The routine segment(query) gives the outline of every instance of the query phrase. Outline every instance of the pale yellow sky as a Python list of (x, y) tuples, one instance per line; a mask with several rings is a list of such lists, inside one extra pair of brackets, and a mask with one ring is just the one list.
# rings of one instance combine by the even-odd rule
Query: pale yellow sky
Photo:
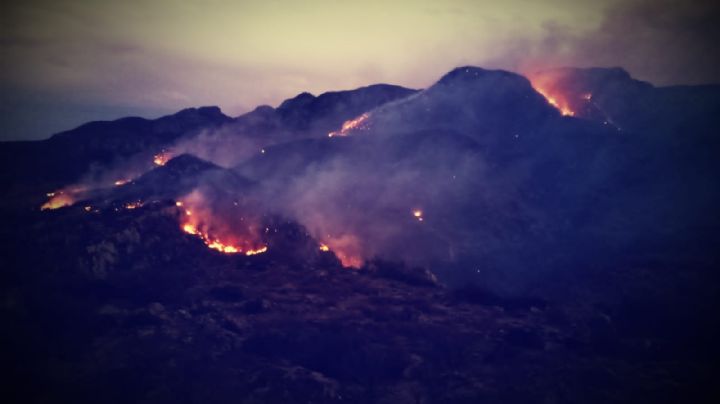
[[(623, 1), (512, 0), (494, 1), (330, 1), (324, 0), (302, 1), (176, 1), (29, 0), (3, 5), (0, 29), (1, 84), (3, 111), (43, 104), (108, 106), (109, 111), (147, 111), (151, 115), (195, 105), (220, 105), (227, 114), (236, 115), (260, 104), (274, 105), (302, 91), (321, 92), (384, 82), (413, 87), (426, 87), (453, 67), (468, 64), (519, 71), (562, 64), (587, 65), (627, 65), (622, 54), (607, 49), (617, 38), (604, 38), (603, 30)], [(602, 52), (585, 51), (587, 40), (600, 36)], [(643, 78), (643, 60), (635, 57), (628, 69)], [(644, 0), (633, 0), (640, 6), (625, 13), (642, 20)], [(1, 133), (0, 139), (14, 137)], [(645, 30), (638, 37), (647, 37)]]

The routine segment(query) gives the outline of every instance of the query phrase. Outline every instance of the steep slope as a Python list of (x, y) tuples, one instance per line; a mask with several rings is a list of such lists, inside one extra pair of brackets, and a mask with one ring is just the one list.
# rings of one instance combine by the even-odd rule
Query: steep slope
[[(291, 142), (271, 147), (235, 168), (241, 174), (258, 181), (271, 208), (289, 215), (310, 229), (313, 235), (334, 249), (366, 259), (376, 255), (426, 265), (443, 274), (445, 280), (491, 283), (494, 290), (528, 289), (552, 275), (547, 271), (569, 271), (588, 257), (609, 262), (628, 248), (653, 247), (695, 242), (705, 246), (716, 237), (706, 231), (720, 221), (711, 205), (720, 201), (720, 194), (706, 174), (689, 175), (686, 156), (657, 153), (671, 148), (647, 136), (633, 136), (601, 122), (562, 116), (524, 77), (507, 72), (465, 67), (453, 70), (428, 89), (370, 111), (364, 127), (333, 138)], [(693, 157), (707, 153), (702, 147), (687, 150)], [(694, 159), (696, 173), (707, 160)]]
[(14, 205), (40, 188), (44, 190), (41, 194), (72, 184), (129, 172), (136, 175), (153, 168), (147, 164), (155, 153), (168, 149), (173, 156), (188, 153), (228, 166), (236, 163), (269, 145), (297, 138), (323, 136), (346, 120), (366, 110), (374, 108), (386, 102), (407, 96), (416, 91), (396, 86), (379, 84), (353, 90), (324, 93), (317, 97), (303, 94), (282, 103), (277, 109), (265, 106), (236, 118), (227, 117), (216, 107), (189, 108), (172, 115), (153, 120), (133, 117), (104, 122), (91, 122), (75, 129), (57, 134), (47, 140), (34, 142), (0, 142), (0, 184), (8, 193), (8, 198), (2, 204)]
[(379, 84), (347, 91), (329, 92), (316, 96), (305, 92), (293, 98), (283, 101), (276, 109), (269, 106), (260, 106), (248, 113), (237, 117), (234, 122), (219, 131), (203, 133), (199, 137), (189, 138), (172, 147), (176, 150), (193, 154), (225, 166), (233, 166), (269, 146), (299, 139), (324, 137), (331, 131), (336, 130), (344, 122), (388, 102), (406, 97), (417, 91), (401, 87), (383, 84)]
[(575, 112), (576, 116), (613, 124), (625, 131), (646, 134), (681, 137), (691, 136), (694, 141), (700, 140), (700, 136), (712, 136), (720, 121), (720, 85), (710, 85), (655, 87), (651, 84), (633, 79), (623, 68), (562, 68), (537, 72), (530, 75), (533, 84), (554, 97), (563, 105)]
[(164, 165), (148, 172), (136, 179), (126, 184), (108, 189), (100, 190), (92, 195), (92, 203), (101, 205), (116, 204), (122, 205), (136, 201), (142, 201), (146, 202), (176, 200), (181, 197), (200, 187), (211, 188), (218, 192), (223, 192), (229, 194), (236, 194), (242, 192), (246, 192), (254, 186), (254, 182), (240, 176), (234, 172), (223, 168), (188, 154), (184, 154), (173, 158)]
[(534, 91), (528, 80), (521, 76), (510, 72), (487, 70), (476, 67), (459, 67), (448, 73), (432, 86), (416, 95), (382, 107), (372, 112), (371, 126), (379, 131), (390, 133), (432, 129), (448, 129), (469, 135), (482, 143), (494, 143), (509, 135), (513, 136), (519, 134), (524, 136), (540, 130), (546, 121), (554, 119), (559, 115), (541, 95)]
[(1, 165), (0, 184), (18, 184), (29, 185), (46, 184), (50, 189), (76, 181), (92, 168), (108, 167), (134, 155), (144, 153), (150, 156), (181, 137), (202, 129), (219, 127), (232, 121), (216, 107), (203, 107), (183, 110), (175, 114), (152, 120), (134, 117), (102, 122), (91, 122), (75, 129), (57, 134), (46, 140), (34, 142), (5, 142), (0, 144), (0, 157)]
[(284, 125), (298, 131), (309, 133), (320, 133), (324, 134), (339, 127), (341, 123), (345, 121), (388, 102), (404, 98), (417, 92), (416, 90), (385, 84), (379, 84), (348, 91), (328, 92), (316, 97), (307, 93), (303, 93), (292, 99), (286, 100), (278, 107), (276, 111)]

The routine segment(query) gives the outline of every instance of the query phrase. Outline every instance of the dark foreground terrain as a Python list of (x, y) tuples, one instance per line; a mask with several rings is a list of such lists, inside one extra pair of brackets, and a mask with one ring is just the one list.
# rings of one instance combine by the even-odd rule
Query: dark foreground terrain
[(678, 277), (680, 266), (661, 267), (650, 257), (597, 269), (601, 276), (589, 268), (586, 280), (561, 301), (534, 297), (501, 297), (471, 287), (448, 290), (423, 271), (385, 262), (372, 262), (360, 270), (343, 269), (331, 253), (320, 252), (299, 226), (270, 220), (268, 242), (276, 248), (265, 254), (250, 257), (225, 255), (208, 249), (197, 239), (178, 232), (174, 206), (158, 203), (131, 211), (87, 213), (80, 207), (60, 210), (25, 233), (12, 235), (11, 227), (3, 227), (4, 257), (2, 316), (6, 392), (14, 402), (217, 402), (264, 403), (269, 402), (434, 403), (710, 402), (718, 363), (716, 299), (718, 283), (706, 284), (710, 262), (696, 262)]

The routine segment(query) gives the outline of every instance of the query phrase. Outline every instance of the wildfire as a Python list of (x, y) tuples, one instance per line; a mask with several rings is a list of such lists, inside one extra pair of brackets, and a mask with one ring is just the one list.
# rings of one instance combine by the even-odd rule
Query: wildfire
[(200, 234), (199, 233), (197, 229), (196, 229), (194, 225), (187, 223), (182, 226), (183, 231), (184, 231), (189, 234), (196, 235)]
[(336, 237), (334, 236), (326, 235), (325, 241), (320, 244), (319, 249), (324, 252), (332, 251), (344, 267), (349, 268), (361, 268), (364, 262), (361, 252), (361, 244), (359, 239), (355, 236), (348, 234)]
[(341, 129), (338, 131), (329, 132), (328, 137), (342, 136), (346, 136), (352, 131), (362, 129), (367, 129), (368, 125), (368, 118), (370, 117), (369, 113), (364, 113), (356, 118), (347, 121), (343, 123)]
[(172, 154), (169, 151), (163, 150), (161, 152), (153, 156), (153, 163), (158, 166), (163, 166), (172, 158)]
[(51, 210), (56, 209), (67, 206), (71, 206), (75, 202), (71, 195), (65, 193), (60, 191), (53, 193), (48, 193), (48, 195), (52, 195), (48, 201), (41, 206), (41, 210)]
[(550, 104), (558, 110), (564, 116), (573, 116), (576, 114), (569, 107), (565, 101), (561, 100), (555, 96), (552, 95), (546, 90), (536, 86), (535, 90), (543, 96), (548, 102)]
[[(268, 247), (264, 245), (258, 246), (246, 237), (241, 238), (229, 231), (233, 229), (218, 230), (218, 225), (213, 229), (213, 221), (218, 221), (201, 204), (202, 198), (195, 192), (188, 196), (186, 201), (178, 201), (174, 204), (183, 211), (184, 214), (181, 219), (181, 228), (185, 233), (193, 235), (201, 239), (208, 248), (224, 253), (229, 254), (243, 253), (247, 256), (257, 255), (268, 251)], [(198, 209), (193, 209), (193, 205), (197, 205)], [(219, 220), (224, 224), (225, 220)]]
[(236, 253), (240, 251), (237, 247), (231, 245), (227, 245), (223, 243), (217, 239), (213, 239), (206, 233), (200, 232), (196, 227), (196, 226), (190, 223), (185, 223), (182, 227), (183, 231), (189, 234), (197, 236), (210, 248), (224, 253)]
[(266, 252), (268, 249), (267, 245), (262, 247), (256, 250), (249, 250), (244, 253), (248, 256), (250, 256), (260, 254)]
[(87, 190), (86, 186), (73, 186), (52, 192), (47, 193), (46, 196), (50, 199), (41, 206), (41, 210), (52, 210), (72, 205), (79, 199), (77, 195)]
[(422, 210), (417, 209), (412, 211), (412, 214), (417, 220), (422, 222), (424, 220), (423, 218), (423, 214)]

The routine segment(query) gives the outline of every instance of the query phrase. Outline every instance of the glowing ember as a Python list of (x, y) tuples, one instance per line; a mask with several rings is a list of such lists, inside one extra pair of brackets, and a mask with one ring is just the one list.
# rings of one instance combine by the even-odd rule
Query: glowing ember
[(329, 247), (325, 244), (320, 244), (319, 249), (324, 252), (328, 252), (330, 251)]
[(115, 187), (116, 186), (121, 186), (127, 184), (130, 180), (125, 179), (121, 179), (114, 182)]
[(85, 206), (84, 209), (86, 212), (90, 212), (92, 210), (92, 206)]
[(413, 210), (412, 215), (419, 221), (423, 221), (423, 214), (422, 210), (416, 209), (417, 210)]
[(163, 150), (161, 153), (154, 155), (153, 161), (155, 165), (160, 166), (164, 166), (172, 157), (171, 153), (167, 151)]
[(41, 210), (52, 210), (67, 206), (71, 206), (75, 202), (72, 196), (61, 191), (53, 193), (49, 193), (48, 195), (52, 194), (53, 195), (46, 203), (41, 206)]
[(592, 94), (590, 93), (585, 93), (587, 94), (583, 94), (582, 97), (584, 100), (589, 101), (592, 99)]
[(138, 208), (143, 206), (143, 203), (139, 201), (135, 202), (130, 202), (124, 205), (124, 208), (130, 210)]
[(367, 129), (368, 123), (368, 119), (370, 116), (367, 112), (358, 117), (347, 121), (343, 123), (342, 128), (338, 131), (329, 132), (328, 137), (342, 136), (346, 136), (352, 131), (362, 129)]

